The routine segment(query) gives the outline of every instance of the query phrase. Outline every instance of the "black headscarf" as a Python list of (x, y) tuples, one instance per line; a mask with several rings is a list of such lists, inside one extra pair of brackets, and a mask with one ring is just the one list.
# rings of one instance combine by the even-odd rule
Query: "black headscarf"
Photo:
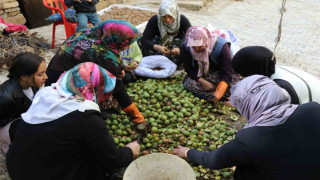
[(236, 53), (232, 60), (232, 66), (235, 71), (241, 75), (246, 77), (249, 76), (256, 74), (263, 75), (269, 77), (273, 74), (274, 74), (275, 70), (276, 59), (275, 58), (272, 60), (273, 53), (268, 49), (264, 47), (260, 46), (250, 46), (248, 47), (242, 48), (241, 50)]

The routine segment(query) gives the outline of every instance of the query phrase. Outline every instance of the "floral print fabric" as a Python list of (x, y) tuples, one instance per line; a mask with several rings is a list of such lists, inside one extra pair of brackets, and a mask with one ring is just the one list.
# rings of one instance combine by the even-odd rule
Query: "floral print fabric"
[(62, 74), (57, 83), (60, 88), (71, 95), (75, 98), (82, 101), (87, 100), (92, 101), (96, 103), (100, 103), (101, 102), (111, 95), (116, 83), (116, 78), (110, 73), (106, 70), (96, 64), (89, 62), (85, 62), (87, 63), (82, 63), (78, 65), (66, 72)]

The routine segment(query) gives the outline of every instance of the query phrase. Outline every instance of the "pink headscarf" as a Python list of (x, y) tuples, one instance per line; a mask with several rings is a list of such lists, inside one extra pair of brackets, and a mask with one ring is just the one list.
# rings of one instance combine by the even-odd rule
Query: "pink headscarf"
[[(201, 77), (204, 73), (205, 77), (208, 74), (209, 70), (209, 56), (217, 40), (217, 36), (212, 33), (206, 28), (202, 26), (192, 26), (187, 30), (186, 35), (186, 42), (188, 47), (191, 47), (191, 52), (193, 56), (198, 63), (199, 68), (197, 77)], [(192, 48), (194, 46), (207, 46), (207, 47), (204, 51), (199, 53), (197, 52)]]

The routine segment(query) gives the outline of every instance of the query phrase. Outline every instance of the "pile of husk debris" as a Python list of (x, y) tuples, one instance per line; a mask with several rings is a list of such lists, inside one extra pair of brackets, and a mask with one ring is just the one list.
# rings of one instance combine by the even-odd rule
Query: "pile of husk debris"
[(17, 54), (21, 52), (31, 52), (37, 54), (41, 56), (48, 51), (51, 51), (51, 47), (44, 38), (40, 37), (37, 36), (37, 33), (33, 33), (31, 34), (27, 32), (15, 32), (15, 33), (4, 35), (0, 35), (0, 42), (1, 40), (0, 47), (0, 69), (5, 69), (10, 66), (11, 61), (9, 59)]
[(157, 12), (143, 10), (139, 9), (121, 8), (114, 7), (109, 11), (107, 11), (102, 15), (100, 17), (102, 21), (109, 20), (109, 19), (124, 20), (129, 22), (133, 25), (136, 26), (144, 22), (149, 20), (152, 16), (157, 14)]

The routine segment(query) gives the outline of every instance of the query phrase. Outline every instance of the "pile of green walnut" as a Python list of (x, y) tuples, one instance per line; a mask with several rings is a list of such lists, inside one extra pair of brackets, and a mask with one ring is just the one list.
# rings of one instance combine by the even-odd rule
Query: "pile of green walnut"
[[(215, 105), (211, 104), (194, 96), (185, 90), (182, 83), (184, 76), (180, 75), (172, 78), (164, 79), (157, 79), (139, 80), (134, 83), (130, 83), (127, 89), (128, 93), (146, 119), (146, 121), (150, 124), (147, 137), (143, 138), (141, 144), (141, 155), (145, 155), (150, 153), (157, 152), (172, 153), (173, 149), (180, 145), (204, 151), (209, 151), (220, 147), (234, 138), (236, 130), (231, 127), (229, 123), (219, 117), (226, 114), (226, 111), (233, 111), (236, 109), (227, 107), (222, 103)], [(111, 119), (106, 120), (107, 125), (118, 147), (123, 147), (125, 144), (137, 139), (139, 134), (134, 128), (131, 120), (123, 112), (118, 115), (113, 115)], [(232, 179), (233, 170), (228, 168), (217, 170), (210, 170), (198, 165), (191, 164), (198, 179)], [(233, 115), (228, 117), (233, 120), (241, 115)]]

